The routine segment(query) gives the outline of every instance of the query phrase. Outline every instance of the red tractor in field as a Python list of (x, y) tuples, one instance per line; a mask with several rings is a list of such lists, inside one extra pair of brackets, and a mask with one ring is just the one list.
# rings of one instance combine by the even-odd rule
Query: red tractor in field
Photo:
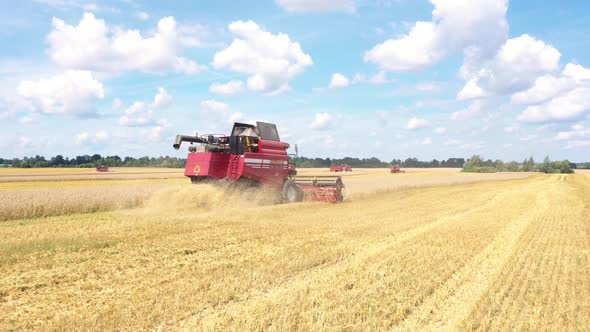
[(178, 150), (183, 142), (190, 142), (189, 151), (184, 174), (191, 179), (192, 183), (215, 180), (224, 184), (246, 191), (251, 191), (260, 188), (270, 189), (280, 193), (282, 202), (321, 201), (334, 203), (343, 201), (342, 190), (344, 186), (340, 177), (336, 176), (296, 176), (297, 172), (294, 166), (289, 164), (289, 157), (287, 150), (291, 145), (281, 141), (275, 124), (259, 122), (254, 125), (235, 122), (230, 135), (197, 135), (193, 136), (177, 135), (173, 147)]
[(352, 167), (348, 165), (344, 164), (340, 164), (342, 165), (338, 165), (332, 166), (329, 168), (331, 172), (352, 172)]

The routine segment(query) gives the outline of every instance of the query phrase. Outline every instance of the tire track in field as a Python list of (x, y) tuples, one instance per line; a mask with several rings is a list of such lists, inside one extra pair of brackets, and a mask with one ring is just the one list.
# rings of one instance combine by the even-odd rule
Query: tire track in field
[[(345, 269), (346, 267), (361, 264), (366, 260), (390, 250), (416, 237), (452, 220), (452, 215), (433, 220), (424, 225), (409, 229), (400, 234), (389, 235), (368, 247), (361, 249), (348, 258), (338, 260), (312, 267), (308, 269), (300, 271), (284, 279), (284, 280), (265, 289), (255, 289), (238, 300), (198, 313), (192, 315), (183, 321), (177, 322), (173, 325), (185, 330), (193, 330), (193, 327), (208, 316), (215, 316), (218, 311), (225, 310), (233, 310), (234, 307), (238, 307), (248, 303), (254, 303), (271, 296), (276, 292), (285, 289), (289, 289), (294, 285), (301, 282), (311, 282), (315, 277), (336, 271)], [(462, 211), (461, 213), (466, 213), (472, 210), (479, 210), (491, 203), (486, 203), (482, 206)]]
[[(546, 188), (539, 191), (534, 203), (530, 207), (534, 214), (525, 211), (504, 228), (496, 237), (494, 241), (447, 281), (445, 285), (437, 290), (394, 330), (418, 330), (425, 331), (446, 329), (451, 330), (459, 330), (459, 325), (468, 315), (475, 302), (487, 291), (497, 274), (512, 255), (516, 245), (524, 232), (534, 220), (548, 211), (549, 207), (549, 193)], [(549, 184), (554, 185), (553, 181), (544, 181), (540, 183), (540, 189)]]
[[(269, 306), (278, 297), (284, 297), (291, 293), (297, 294), (303, 292), (316, 284), (320, 284), (330, 278), (337, 278), (341, 275), (347, 275), (348, 269), (357, 269), (361, 266), (365, 266), (364, 270), (379, 273), (379, 269), (372, 269), (371, 265), (378, 265), (392, 253), (403, 251), (405, 244), (418, 237), (422, 238), (428, 233), (450, 223), (456, 222), (458, 217), (452, 213), (431, 223), (405, 232), (399, 235), (390, 237), (361, 251), (349, 259), (339, 262), (339, 264), (313, 270), (295, 277), (284, 283), (275, 286), (260, 293), (253, 293), (243, 300), (200, 313), (177, 325), (179, 327), (189, 330), (197, 326), (206, 329), (216, 329), (215, 321), (222, 320), (223, 311), (233, 317), (247, 317), (252, 311), (265, 310), (255, 308), (262, 302), (269, 302)], [(475, 215), (493, 210), (501, 203), (506, 201), (506, 197), (518, 196), (523, 191), (522, 186), (511, 185), (494, 193), (495, 197), (481, 205), (472, 207), (461, 213), (461, 218), (467, 215)], [(336, 285), (329, 283), (325, 287), (335, 287)], [(454, 271), (448, 271), (447, 274), (453, 275)], [(476, 226), (467, 226), (472, 228)]]
[[(249, 242), (243, 246), (245, 252), (241, 252), (238, 256), (242, 258), (246, 255), (251, 252), (254, 247), (258, 250), (264, 251), (266, 247), (259, 247), (252, 243), (251, 234), (240, 234), (251, 228), (261, 231), (259, 227), (260, 223), (258, 221), (255, 223), (242, 223), (240, 227), (236, 229), (237, 225), (222, 224), (217, 222), (207, 223), (219, 232), (219, 237), (214, 241), (220, 241), (219, 245), (208, 249), (205, 256), (199, 257), (199, 261), (209, 259), (217, 264), (225, 265), (229, 263), (235, 264), (236, 272), (232, 272), (222, 267), (218, 270), (212, 269), (210, 273), (212, 280), (224, 280), (225, 285), (211, 283), (220, 287), (226, 286), (230, 288), (234, 287), (223, 274), (230, 273), (229, 277), (237, 274), (244, 278), (240, 283), (240, 288), (245, 290), (236, 295), (240, 299), (248, 298), (251, 294), (255, 294), (279, 287), (283, 283), (293, 279), (297, 280), (301, 276), (305, 275), (313, 271), (319, 271), (332, 265), (336, 265), (340, 264), (352, 255), (357, 255), (361, 247), (366, 244), (368, 249), (373, 247), (369, 240), (371, 237), (358, 238), (359, 234), (347, 234), (345, 239), (340, 239), (340, 242), (332, 241), (321, 241), (322, 245), (329, 246), (336, 245), (321, 255), (326, 259), (304, 264), (300, 266), (291, 266), (287, 269), (285, 274), (275, 272), (275, 279), (261, 284), (253, 284), (248, 273), (264, 274), (266, 272), (257, 265), (266, 263), (260, 262), (252, 262), (248, 260), (233, 261), (225, 259), (224, 254), (231, 255), (235, 255), (236, 246), (232, 245), (233, 249), (223, 251), (223, 248), (227, 247), (227, 239), (223, 238), (229, 236), (225, 230), (231, 230), (241, 236), (231, 241), (239, 240)], [(121, 222), (117, 229), (122, 230), (121, 227), (125, 229), (123, 233), (127, 234), (128, 239), (123, 246), (125, 249), (121, 250), (125, 255), (137, 257), (135, 259), (123, 258), (118, 255), (114, 255), (107, 257), (106, 262), (113, 266), (119, 266), (118, 261), (124, 261), (128, 263), (138, 262), (144, 259), (146, 253), (145, 249), (149, 251), (151, 255), (159, 256), (157, 258), (153, 258), (149, 264), (141, 263), (142, 268), (147, 269), (157, 274), (160, 269), (170, 269), (172, 272), (178, 268), (173, 261), (168, 261), (161, 257), (170, 257), (170, 255), (175, 255), (174, 250), (163, 250), (163, 248), (171, 249), (179, 245), (178, 250), (186, 248), (181, 246), (185, 245), (177, 242), (187, 242), (187, 246), (192, 241), (199, 242), (199, 238), (194, 238), (199, 234), (206, 236), (199, 230), (191, 230), (187, 223), (195, 223), (193, 217), (184, 215), (178, 218), (185, 221), (174, 226), (178, 227), (182, 226), (181, 229), (176, 229), (173, 233), (160, 231), (154, 232), (154, 223), (165, 229), (170, 227), (167, 221), (160, 221), (156, 222), (157, 216), (146, 219), (128, 220), (132, 216), (125, 212), (125, 222)], [(403, 230), (398, 230), (404, 232), (409, 228), (426, 224), (435, 221), (440, 214), (447, 215), (452, 215), (456, 213), (461, 213), (474, 208), (479, 208), (492, 198), (493, 194), (486, 190), (476, 190), (476, 194), (469, 195), (476, 203), (469, 206), (468, 210), (463, 207), (454, 206), (456, 199), (462, 199), (467, 196), (462, 194), (461, 191), (474, 187), (466, 187), (462, 188), (456, 187), (445, 191), (446, 195), (438, 202), (434, 203), (435, 208), (430, 205), (427, 210), (436, 211), (436, 214), (430, 215), (423, 213), (418, 214), (419, 222), (411, 217), (416, 215), (410, 213), (407, 217), (405, 213), (397, 216), (393, 221), (397, 223), (405, 225)], [(134, 268), (129, 270), (135, 281), (131, 281), (124, 284), (118, 284), (118, 293), (127, 294), (124, 296), (129, 296), (132, 286), (142, 283), (146, 287), (160, 290), (151, 292), (149, 296), (144, 296), (141, 302), (146, 303), (151, 301), (156, 298), (164, 298), (169, 294), (173, 294), (179, 291), (186, 293), (190, 293), (191, 289), (184, 289), (184, 290), (174, 283), (161, 285), (149, 283), (141, 280), (146, 277), (146, 281), (155, 281), (159, 280), (152, 276), (148, 277), (143, 271)], [(298, 227), (295, 220), (289, 221), (290, 218), (294, 217), (292, 213), (285, 213), (283, 209), (300, 209), (296, 206), (282, 206), (280, 207), (268, 207), (269, 211), (273, 211), (276, 216), (271, 217), (268, 222), (264, 222), (265, 227), (271, 227), (280, 232), (280, 228), (277, 230), (277, 226), (282, 225), (288, 226), (288, 229), (282, 231), (297, 233), (302, 230), (301, 223)], [(303, 210), (301, 211), (306, 218), (312, 220), (321, 219), (325, 222), (330, 222), (325, 219), (326, 215), (334, 213), (337, 210), (341, 210), (350, 215), (350, 211), (357, 209), (356, 203), (331, 206), (302, 206)], [(195, 310), (204, 310), (211, 307), (208, 302), (209, 297), (193, 297), (194, 309), (189, 311), (181, 307), (180, 310), (169, 310), (174, 313), (176, 319), (184, 317)], [(67, 284), (64, 280), (59, 286), (53, 286), (49, 287), (58, 290), (68, 289), (72, 291), (84, 286), (88, 282), (78, 280), (75, 278), (70, 278), (72, 281)], [(93, 309), (95, 316), (90, 317), (88, 312), (84, 313), (86, 319), (95, 319), (95, 317), (111, 317), (106, 311), (114, 312), (118, 312), (112, 306)], [(392, 229), (381, 230), (378, 239), (387, 241), (391, 243), (400, 234), (394, 226)], [(88, 271), (89, 267), (93, 266), (96, 262), (85, 260), (79, 263), (68, 263), (69, 268), (75, 273), (79, 271)], [(413, 200), (416, 196), (434, 199), (438, 196), (438, 190), (429, 190), (412, 191), (409, 200)], [(112, 286), (115, 280), (119, 281), (119, 277), (111, 275), (110, 271), (106, 270), (102, 272), (104, 279), (109, 279)], [(137, 325), (137, 317), (123, 317), (116, 316), (118, 321), (126, 321), (132, 325)], [(349, 216), (350, 220), (346, 219), (344, 226), (349, 227), (357, 228), (357, 224), (355, 221), (356, 216)], [(60, 326), (60, 324), (67, 324), (63, 326), (74, 326), (72, 325), (67, 325), (69, 318), (64, 318), (48, 324), (48, 326)], [(379, 225), (382, 221), (374, 218), (370, 213), (368, 216), (368, 224)], [(379, 204), (380, 210), (388, 205), (389, 201), (383, 198), (378, 198), (382, 201)], [(299, 259), (298, 255), (297, 248), (293, 247), (294, 253), (289, 255), (294, 260)], [(359, 208), (368, 204), (373, 204), (375, 200), (368, 200), (365, 202), (358, 202)], [(221, 305), (216, 305), (212, 308), (222, 308), (226, 301), (234, 301), (228, 298), (227, 300), (220, 299)], [(68, 222), (65, 226), (79, 228), (78, 224), (74, 222)], [(39, 300), (41, 296), (38, 294), (29, 296), (29, 300)], [(26, 273), (32, 279), (38, 276), (38, 272)], [(59, 310), (67, 312), (65, 308), (69, 303), (62, 303)], [(142, 231), (148, 224), (153, 234)], [(77, 326), (91, 328), (93, 323), (86, 323), (82, 325)], [(293, 238), (285, 239), (289, 244), (292, 241), (298, 241), (296, 236)], [(314, 236), (310, 235), (305, 241), (308, 242), (313, 242)], [(120, 311), (125, 312), (127, 306), (120, 306)], [(198, 287), (201, 280), (195, 280), (196, 284), (192, 287)], [(109, 297), (116, 294), (95, 294)], [(249, 211), (253, 216), (260, 212), (254, 211)], [(93, 233), (93, 237), (98, 236), (103, 232)], [(314, 211), (323, 210), (315, 216)], [(211, 236), (211, 230), (206, 232), (207, 236)], [(46, 294), (54, 291), (43, 290)], [(385, 237), (386, 234), (396, 234), (392, 236)], [(99, 325), (106, 329), (109, 325)], [(115, 302), (115, 299), (109, 299), (108, 302)], [(195, 259), (192, 255), (185, 258)], [(184, 233), (179, 239), (178, 233)], [(369, 232), (363, 228), (362, 233)], [(74, 308), (70, 314), (75, 315)], [(135, 230), (126, 227), (140, 228)], [(99, 319), (98, 322), (103, 322), (105, 319)], [(106, 229), (111, 232), (111, 226)], [(147, 326), (152, 326), (148, 323), (143, 323)], [(77, 256), (68, 254), (67, 257)], [(341, 228), (336, 225), (330, 227)], [(56, 303), (57, 299), (50, 302)], [(188, 242), (186, 238), (192, 238)], [(269, 265), (273, 262), (265, 262)], [(124, 300), (123, 303), (131, 303)], [(184, 262), (188, 265), (190, 261)], [(154, 306), (153, 310), (158, 311)], [(60, 231), (65, 231), (62, 227)], [(104, 258), (100, 261), (105, 262)], [(282, 243), (283, 239), (278, 242)], [(402, 198), (401, 202), (405, 202)], [(209, 212), (205, 215), (209, 216)], [(404, 236), (408, 237), (408, 233)], [(157, 266), (155, 270), (153, 266)], [(312, 229), (306, 231), (312, 231)]]
[(517, 245), (513, 254), (497, 276), (489, 289), (477, 302), (460, 328), (491, 330), (588, 330), (590, 326), (590, 272), (588, 267), (590, 242), (590, 222), (588, 215), (589, 196), (587, 195), (590, 183), (579, 185), (580, 177), (573, 174), (564, 181), (564, 176), (552, 178), (556, 182), (548, 196), (551, 201), (549, 210), (529, 226)]

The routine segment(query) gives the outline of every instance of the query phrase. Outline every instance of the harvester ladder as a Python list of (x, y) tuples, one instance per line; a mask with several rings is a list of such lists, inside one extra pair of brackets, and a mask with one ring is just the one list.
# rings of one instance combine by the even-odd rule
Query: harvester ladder
[(232, 180), (236, 180), (238, 175), (239, 160), (239, 156), (235, 156), (231, 158), (230, 163), (230, 177)]

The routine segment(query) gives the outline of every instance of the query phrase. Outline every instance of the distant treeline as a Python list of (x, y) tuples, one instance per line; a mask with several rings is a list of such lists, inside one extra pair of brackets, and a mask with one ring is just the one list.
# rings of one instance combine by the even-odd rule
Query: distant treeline
[(463, 167), (463, 172), (490, 173), (506, 171), (513, 172), (532, 172), (555, 173), (573, 173), (573, 169), (577, 168), (581, 168), (580, 165), (586, 166), (590, 163), (582, 163), (578, 165), (571, 163), (567, 160), (555, 161), (551, 161), (547, 155), (542, 163), (536, 163), (532, 157), (525, 159), (520, 165), (517, 161), (512, 161), (505, 163), (500, 160), (493, 161), (489, 159), (485, 161), (480, 155), (474, 155), (466, 161)]
[[(183, 168), (187, 159), (172, 157), (147, 157), (135, 158), (131, 157), (107, 156), (104, 157), (99, 154), (77, 156), (74, 158), (70, 158), (59, 155), (47, 159), (42, 156), (26, 157), (22, 159), (6, 159), (0, 158), (0, 165), (24, 168), (55, 167), (74, 167), (91, 168), (100, 166), (119, 167), (152, 167)], [(390, 162), (386, 162), (374, 157), (372, 158), (358, 158), (346, 157), (341, 159), (296, 157), (290, 161), (296, 163), (297, 167), (302, 168), (320, 168), (343, 164), (346, 164), (352, 167), (365, 168), (379, 168), (388, 167), (392, 165), (398, 165), (401, 167), (421, 168), (442, 167), (449, 167), (462, 168), (465, 162), (465, 158), (450, 158), (446, 160), (439, 161), (435, 159), (431, 161), (420, 161), (416, 158), (407, 158), (406, 160), (394, 159)]]
[(439, 161), (435, 159), (431, 161), (420, 161), (416, 158), (408, 158), (404, 160), (398, 159), (394, 159), (390, 162), (386, 162), (374, 157), (372, 158), (361, 158), (363, 159), (347, 157), (341, 159), (321, 158), (315, 158), (297, 157), (291, 161), (295, 161), (297, 168), (321, 168), (344, 164), (354, 167), (363, 168), (379, 168), (388, 167), (392, 165), (397, 165), (401, 167), (412, 168), (454, 167), (455, 168), (462, 168), (465, 162), (465, 158), (450, 158), (446, 160)]
[[(473, 172), (518, 171), (541, 171), (563, 169), (564, 161), (549, 162), (550, 168), (546, 163), (536, 164), (532, 158), (526, 159), (521, 163), (515, 161), (505, 162), (498, 160), (486, 160), (476, 155), (466, 161), (464, 158), (451, 158), (444, 160), (421, 161), (416, 158), (394, 159), (389, 162), (383, 161), (377, 158), (357, 158), (347, 157), (339, 159), (323, 158), (312, 158), (302, 157), (292, 158), (290, 162), (295, 162), (298, 168), (321, 168), (344, 164), (359, 168), (382, 168), (397, 165), (403, 168), (435, 168), (439, 167), (462, 168), (466, 171)], [(0, 158), (0, 165), (4, 166), (24, 168), (55, 167), (74, 167), (91, 168), (100, 166), (119, 167), (150, 167), (183, 168), (187, 159), (174, 157), (135, 157), (103, 156), (95, 154), (78, 156), (71, 158), (58, 155), (47, 159), (42, 156), (26, 157), (22, 159), (15, 158), (11, 159)], [(574, 164), (567, 162), (570, 168), (590, 168), (590, 162)]]
[(184, 168), (186, 159), (164, 156), (166, 157), (148, 157), (148, 156), (137, 158), (130, 157), (108, 156), (104, 157), (98, 154), (95, 154), (91, 156), (87, 155), (79, 156), (72, 158), (64, 157), (60, 155), (47, 159), (43, 156), (25, 157), (22, 160), (17, 158), (13, 159), (6, 159), (0, 158), (0, 164), (8, 166), (23, 168), (56, 167), (69, 167), (92, 168), (101, 166), (118, 167), (153, 167), (176, 168)]

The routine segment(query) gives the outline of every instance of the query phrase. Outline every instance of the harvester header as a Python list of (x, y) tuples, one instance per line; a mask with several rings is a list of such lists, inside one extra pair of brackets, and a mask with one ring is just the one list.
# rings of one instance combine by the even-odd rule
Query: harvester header
[(178, 150), (183, 142), (191, 143), (185, 169), (185, 176), (189, 177), (192, 183), (199, 183), (205, 181), (217, 181), (249, 192), (261, 188), (273, 190), (280, 194), (282, 202), (315, 201), (338, 202), (343, 200), (342, 191), (344, 186), (339, 176), (312, 176), (298, 177), (294, 165), (290, 165), (287, 150), (291, 146), (287, 143), (281, 141), (275, 124), (259, 122), (255, 125), (235, 122), (230, 135), (217, 134), (197, 135), (193, 136), (183, 135), (177, 135), (173, 147)]

